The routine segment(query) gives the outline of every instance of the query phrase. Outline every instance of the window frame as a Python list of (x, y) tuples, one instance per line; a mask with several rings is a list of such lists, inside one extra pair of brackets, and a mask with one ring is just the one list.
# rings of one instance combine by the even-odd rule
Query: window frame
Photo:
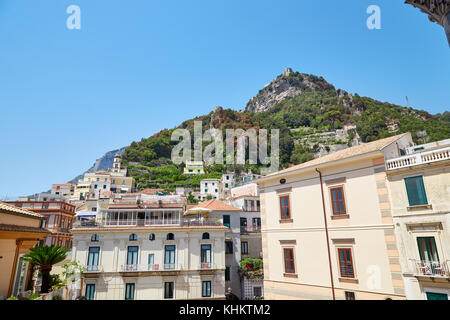
[[(290, 194), (282, 194), (284, 195), (279, 195), (280, 217), (281, 221), (287, 221), (292, 220), (292, 209), (290, 199)], [(284, 207), (283, 206), (282, 199), (286, 199), (286, 198), (288, 199), (287, 204), (287, 206), (288, 215), (286, 216), (283, 215), (284, 210), (283, 209), (287, 207)]]
[[(175, 295), (175, 283), (172, 281), (165, 281), (164, 284), (164, 299), (174, 299)], [(166, 292), (167, 286), (168, 283), (171, 295), (169, 297), (167, 290)], [(171, 287), (170, 285), (171, 283)]]
[[(241, 241), (241, 254), (248, 255), (248, 241)], [(244, 245), (245, 243), (245, 246)], [(245, 251), (244, 249), (245, 248)]]
[[(87, 283), (85, 287), (85, 296), (86, 300), (95, 300), (95, 283)], [(91, 298), (88, 298), (88, 288), (92, 288), (93, 289), (89, 290), (89, 297), (92, 295), (92, 297)]]
[[(212, 281), (210, 280), (205, 280), (203, 281), (202, 282), (202, 297), (205, 298), (205, 297), (208, 298), (212, 297)], [(206, 287), (205, 285), (206, 283)]]
[[(341, 278), (350, 279), (356, 279), (356, 274), (355, 270), (354, 257), (353, 248), (351, 247), (341, 247), (337, 248), (337, 249), (339, 268), (339, 274)], [(342, 268), (341, 251), (349, 251), (350, 253), (350, 260), (345, 260), (345, 268), (347, 272), (347, 265), (350, 261), (352, 274), (350, 277), (348, 274), (343, 275), (345, 274), (342, 273), (343, 269)], [(343, 258), (346, 258), (345, 254)]]
[[(332, 213), (333, 216), (343, 216), (348, 215), (345, 192), (344, 185), (335, 185), (337, 186), (333, 186), (329, 187), (330, 196)], [(342, 200), (339, 200), (337, 196), (337, 200), (333, 200), (333, 191), (339, 189), (340, 189), (342, 193)], [(335, 205), (334, 207), (335, 202), (337, 202), (340, 208), (339, 203), (342, 202), (343, 209), (344, 211), (342, 212), (338, 211), (338, 213), (335, 209)]]
[[(136, 284), (134, 283), (126, 283), (125, 288), (125, 300), (135, 300), (136, 286)], [(131, 298), (127, 295), (130, 293), (129, 290), (130, 287), (132, 287), (132, 296)]]
[[(296, 273), (295, 258), (295, 248), (291, 247), (283, 247), (283, 256), (284, 274), (293, 275), (297, 274)], [(292, 259), (289, 259), (289, 262), (286, 255), (286, 253), (290, 251), (292, 254)], [(287, 262), (292, 263), (290, 266), (289, 271), (287, 268)], [(292, 267), (292, 271), (291, 269)]]

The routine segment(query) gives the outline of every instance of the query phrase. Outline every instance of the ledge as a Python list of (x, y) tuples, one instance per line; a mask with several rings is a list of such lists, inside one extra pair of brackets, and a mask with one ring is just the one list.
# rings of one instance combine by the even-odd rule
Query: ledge
[(342, 215), (333, 215), (332, 214), (331, 219), (334, 220), (349, 219), (350, 218), (349, 214), (344, 214)]
[(359, 280), (355, 278), (350, 278), (340, 277), (338, 278), (340, 282), (351, 283), (353, 283), (358, 284), (359, 282)]
[(298, 275), (296, 274), (284, 273), (283, 276), (287, 278), (298, 278)]
[(431, 204), (427, 204), (425, 205), (409, 206), (407, 207), (407, 211), (410, 211), (424, 209), (432, 209), (432, 205)]
[(280, 218), (279, 223), (285, 224), (283, 223), (293, 223), (293, 219), (281, 219)]

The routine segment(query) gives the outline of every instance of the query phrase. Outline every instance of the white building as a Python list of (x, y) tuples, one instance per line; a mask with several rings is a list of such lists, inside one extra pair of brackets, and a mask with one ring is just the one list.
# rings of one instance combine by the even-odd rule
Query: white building
[(227, 227), (224, 240), (225, 248), (225, 284), (227, 292), (230, 288), (233, 294), (240, 298), (241, 296), (241, 287), (239, 273), (239, 263), (241, 260), (241, 251), (240, 232), (239, 221), (241, 209), (236, 208), (228, 205), (221, 201), (215, 200), (209, 200), (193, 207), (187, 210), (187, 213), (191, 215), (197, 215), (199, 219), (209, 219)]
[(223, 187), (220, 179), (205, 179), (200, 181), (200, 199), (203, 200), (207, 200), (207, 195), (211, 195), (213, 200), (219, 200), (222, 192)]
[(73, 258), (86, 266), (81, 292), (87, 299), (104, 300), (121, 300), (126, 299), (147, 300), (170, 299), (225, 299), (225, 233), (227, 228), (219, 221), (184, 216), (184, 200), (179, 196), (161, 196), (139, 195), (132, 201), (128, 198), (113, 202), (107, 210), (98, 215), (95, 223), (81, 222), (73, 228)]
[(400, 254), (399, 259), (402, 269), (402, 274), (404, 281), (406, 298), (410, 300), (450, 300), (450, 157), (450, 140), (446, 140), (428, 144), (406, 148), (407, 155), (387, 160), (386, 165), (386, 173), (387, 177), (386, 186), (389, 191), (391, 211), (395, 228), (395, 233)]

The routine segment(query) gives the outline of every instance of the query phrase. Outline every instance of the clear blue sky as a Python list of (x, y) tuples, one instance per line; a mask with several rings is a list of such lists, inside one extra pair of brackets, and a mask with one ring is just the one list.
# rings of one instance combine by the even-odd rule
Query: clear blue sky
[[(64, 183), (88, 168), (107, 151), (129, 145), (131, 141), (150, 136), (163, 128), (172, 128), (187, 119), (207, 113), (216, 105), (241, 110), (258, 90), (275, 78), (286, 66), (302, 72), (320, 75), (340, 89), (405, 106), (405, 96), (409, 97), (411, 106), (434, 113), (450, 110), (450, 51), (442, 27), (430, 22), (424, 14), (400, 0), (319, 0), (315, 1), (297, 0), (193, 0), (189, 1), (119, 0), (40, 0), (0, 0), (0, 99), (1, 117), (0, 198), (31, 194), (49, 189), (52, 183)], [(382, 30), (368, 30), (366, 26), (366, 8), (372, 4), (381, 6)], [(81, 30), (67, 30), (66, 25), (66, 9), (71, 3), (81, 7)]]

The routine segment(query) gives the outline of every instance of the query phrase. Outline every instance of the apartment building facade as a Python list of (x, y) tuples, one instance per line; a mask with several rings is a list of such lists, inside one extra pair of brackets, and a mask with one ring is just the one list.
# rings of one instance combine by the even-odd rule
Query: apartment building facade
[(407, 155), (386, 161), (388, 186), (391, 203), (391, 209), (394, 220), (396, 234), (405, 284), (406, 298), (412, 300), (448, 300), (450, 296), (450, 158), (450, 139), (448, 140), (407, 148)]
[(242, 258), (241, 251), (240, 228), (240, 214), (241, 210), (218, 200), (210, 200), (189, 208), (185, 213), (191, 216), (197, 216), (197, 219), (202, 220), (209, 220), (226, 227), (224, 242), (225, 248), (225, 283), (226, 291), (231, 293), (241, 299), (241, 285), (239, 273), (239, 264)]
[(89, 300), (152, 300), (175, 299), (225, 299), (225, 233), (227, 229), (220, 222), (208, 220), (199, 220), (194, 217), (184, 216), (184, 202), (182, 197), (141, 195), (134, 200), (116, 201), (98, 215), (96, 222), (81, 222), (73, 227), (74, 243), (72, 257), (86, 266), (81, 292)]
[(350, 148), (286, 169), (257, 180), (260, 190), (262, 225), (262, 246), (264, 266), (264, 283), (265, 299), (312, 299), (316, 300), (339, 299), (405, 299), (405, 291), (395, 233), (386, 184), (385, 160), (400, 156), (403, 150), (412, 144), (411, 134), (404, 134)]
[(60, 201), (9, 201), (8, 204), (30, 211), (38, 213), (44, 217), (44, 223), (43, 227), (50, 231), (49, 235), (39, 241), (39, 245), (61, 245), (70, 249), (72, 245), (72, 235), (70, 231), (72, 227), (75, 214), (75, 206), (66, 202)]

